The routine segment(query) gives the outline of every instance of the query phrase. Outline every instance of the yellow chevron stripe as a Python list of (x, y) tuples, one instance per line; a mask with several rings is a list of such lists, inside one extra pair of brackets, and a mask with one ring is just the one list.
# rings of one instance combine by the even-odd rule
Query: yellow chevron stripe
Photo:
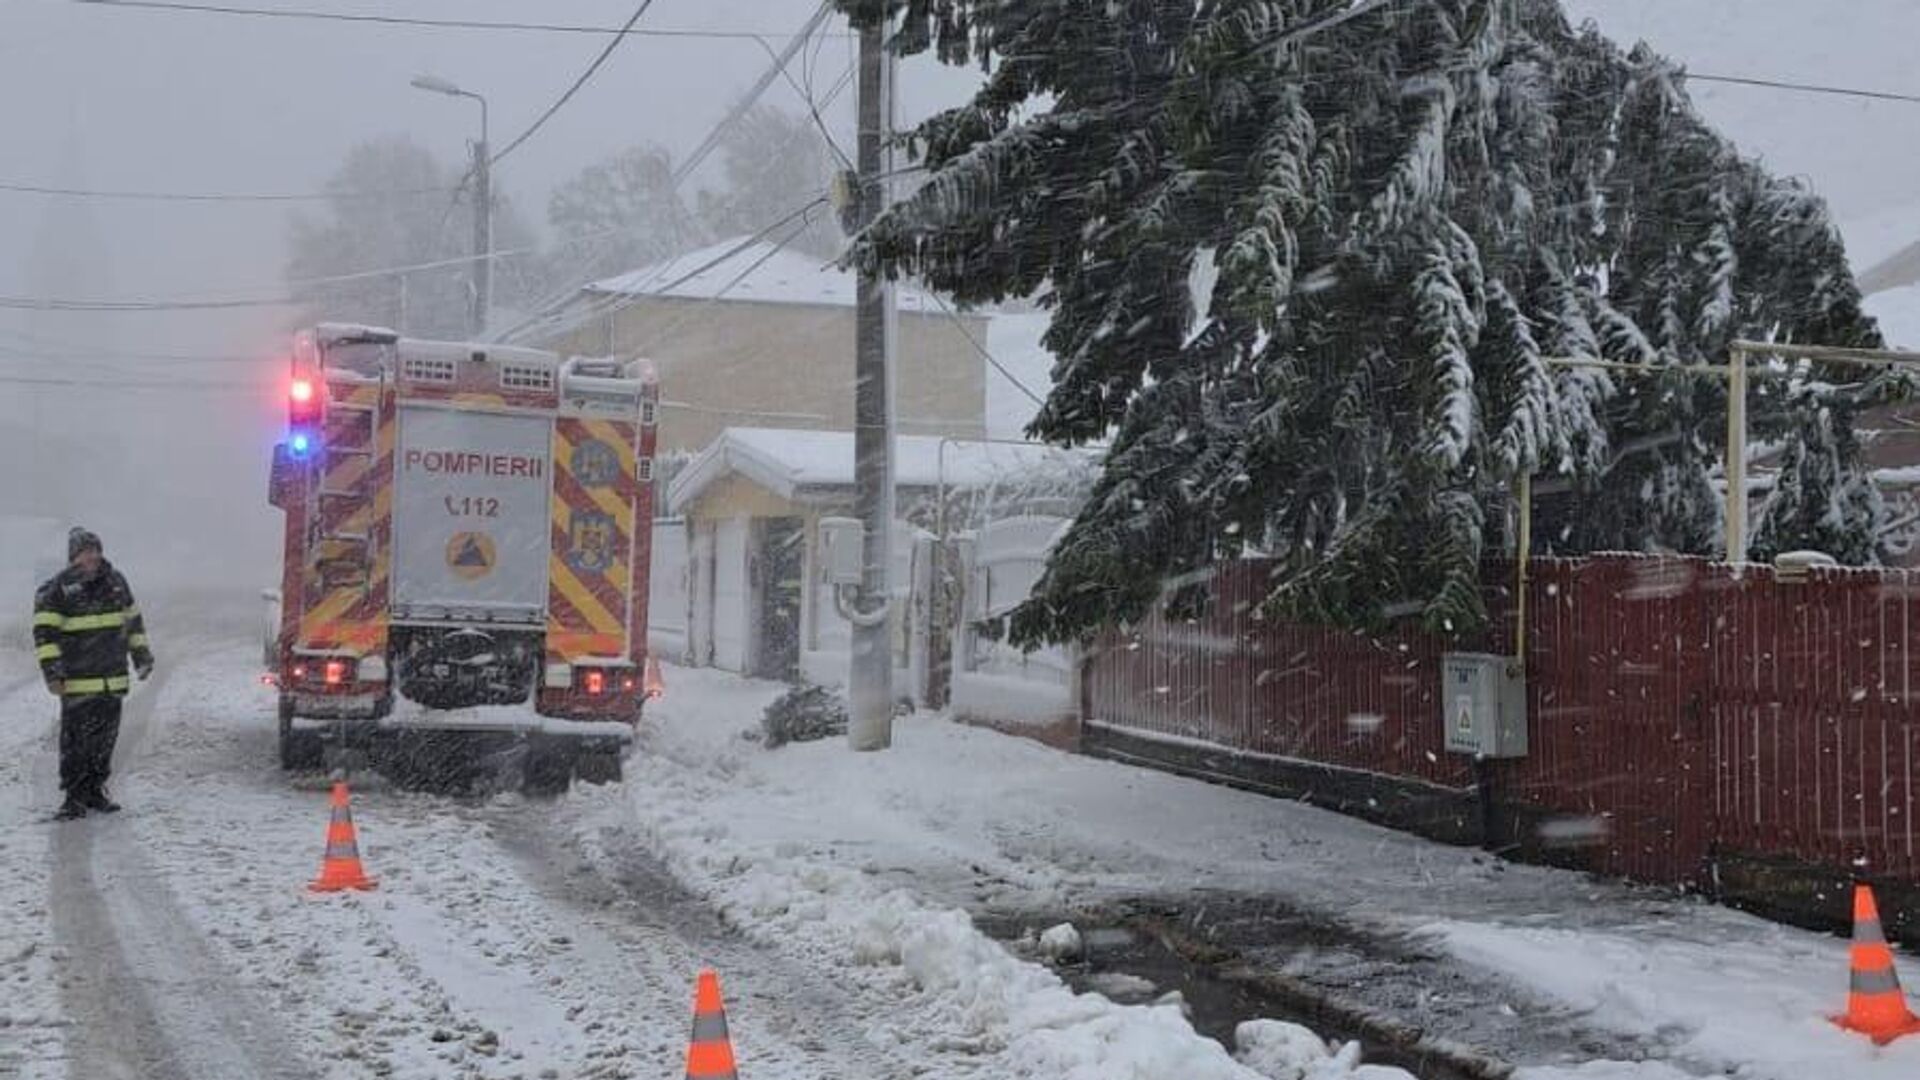
[(311, 644), (321, 639), (320, 631), (324, 628), (336, 625), (359, 597), (359, 589), (347, 590), (335, 590), (303, 616), (301, 623), (301, 638), (304, 643)]
[(587, 494), (601, 511), (613, 518), (623, 533), (631, 534), (632, 511), (630, 505), (623, 502), (612, 488), (588, 488)]
[(364, 481), (371, 468), (370, 463), (364, 459), (351, 456), (336, 456), (329, 459), (329, 467), (326, 474), (326, 487), (332, 490), (351, 490)]
[(587, 431), (597, 439), (617, 449), (620, 453), (623, 464), (631, 462), (635, 454), (629, 439), (621, 434), (614, 422), (606, 420), (589, 419), (582, 422)]
[(624, 650), (621, 635), (581, 633), (550, 628), (547, 637), (547, 650), (550, 655), (565, 661), (591, 656), (617, 656)]
[(595, 631), (606, 634), (622, 635), (624, 627), (590, 591), (584, 586), (563, 559), (556, 557), (550, 560), (550, 572), (553, 585), (580, 613)]
[[(589, 420), (581, 423), (588, 435), (616, 450), (621, 470), (629, 480), (635, 479), (635, 456), (631, 447), (622, 441), (610, 422)], [(633, 531), (633, 511), (631, 505), (623, 502), (611, 487), (591, 488), (581, 485), (600, 510), (614, 518), (619, 529), (630, 539)], [(562, 467), (567, 469), (570, 476), (571, 445), (562, 459)]]
[[(597, 508), (611, 518), (620, 535), (631, 548), (634, 538), (635, 509), (631, 504), (623, 502), (611, 488), (588, 488), (582, 486)], [(580, 428), (587, 437), (594, 438), (615, 450), (621, 467), (631, 480), (637, 459), (631, 446), (624, 441), (613, 424), (608, 421), (579, 421)], [(610, 587), (623, 596), (627, 593), (630, 582), (630, 568), (623, 563), (617, 562), (604, 574)], [(574, 507), (562, 504), (556, 507), (556, 517), (564, 529), (570, 532)], [(568, 468), (571, 460), (572, 444), (561, 436), (560, 468)]]

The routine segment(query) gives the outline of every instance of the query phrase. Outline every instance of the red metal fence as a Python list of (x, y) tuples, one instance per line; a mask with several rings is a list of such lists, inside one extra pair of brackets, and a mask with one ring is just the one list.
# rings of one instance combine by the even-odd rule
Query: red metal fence
[[(1913, 817), (1920, 779), (1920, 706), (1914, 697), (1920, 600), (1911, 571), (1817, 571), (1798, 582), (1778, 582), (1773, 570), (1660, 557), (1535, 561), (1529, 570), (1527, 649), (1530, 754), (1492, 767), (1490, 789), (1535, 846), (1573, 845), (1583, 866), (1644, 881), (1698, 885), (1728, 856), (1868, 872), (1877, 878), (1920, 884)], [(1221, 570), (1206, 614), (1192, 620), (1157, 617), (1104, 643), (1087, 661), (1084, 702), (1088, 720), (1168, 749), (1219, 748), (1278, 769), (1308, 763), (1473, 797), (1474, 763), (1446, 752), (1439, 699), (1440, 656), (1455, 645), (1413, 631), (1382, 637), (1262, 621), (1257, 611), (1270, 567), (1249, 561)], [(1510, 651), (1515, 625), (1509, 565), (1490, 574), (1497, 628), (1472, 651)]]

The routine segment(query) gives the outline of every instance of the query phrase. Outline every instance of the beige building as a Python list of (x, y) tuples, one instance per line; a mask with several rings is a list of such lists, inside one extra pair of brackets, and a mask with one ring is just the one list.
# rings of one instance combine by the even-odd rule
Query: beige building
[[(711, 444), (728, 426), (852, 431), (854, 399), (855, 283), (853, 276), (823, 261), (766, 243), (735, 239), (650, 267), (591, 284), (565, 305), (541, 319), (526, 334), (544, 347), (571, 353), (641, 355), (655, 361), (662, 386), (661, 452), (695, 452)], [(989, 332), (989, 318), (973, 314), (951, 315), (927, 293), (901, 286), (898, 297), (895, 401), (898, 434), (979, 438), (987, 433), (987, 366), (981, 354)]]
[[(695, 664), (772, 678), (789, 678), (797, 672), (822, 685), (842, 681), (852, 632), (828, 585), (822, 519), (848, 516), (854, 511), (854, 446), (851, 432), (730, 427), (673, 479), (665, 499), (672, 518), (656, 524), (656, 550), (680, 550), (686, 571), (676, 589), (659, 593), (650, 618), (664, 651)], [(944, 623), (933, 620), (933, 533), (908, 521), (916, 507), (930, 507), (945, 497), (1000, 492), (1012, 497), (1026, 477), (1086, 472), (1090, 454), (1028, 444), (1013, 445), (905, 435), (897, 441), (894, 469), (900, 516), (893, 533), (894, 652), (903, 696), (923, 699), (930, 673), (929, 655), (945, 653)]]

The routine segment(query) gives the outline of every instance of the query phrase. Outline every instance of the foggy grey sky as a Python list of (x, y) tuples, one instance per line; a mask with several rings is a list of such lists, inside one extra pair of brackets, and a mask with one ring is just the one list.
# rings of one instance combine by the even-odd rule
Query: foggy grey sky
[[(455, 163), (474, 125), (472, 105), (409, 89), (410, 76), (430, 70), (486, 93), (492, 101), (496, 144), (519, 129), (566, 85), (601, 43), (588, 36), (398, 28), (99, 8), (47, 0), (0, 0), (0, 126), (6, 133), (5, 178), (61, 183), (77, 158), (88, 186), (169, 190), (309, 190), (318, 188), (350, 142), (375, 133), (406, 132)], [(1792, 0), (1571, 0), (1575, 18), (1593, 17), (1617, 40), (1643, 38), (1698, 70), (1914, 90), (1906, 63), (1920, 10), (1913, 0), (1856, 0), (1834, 5)], [(767, 63), (763, 51), (748, 42), (637, 38), (627, 41), (591, 85), (503, 168), (497, 184), (537, 223), (551, 185), (609, 152), (643, 139), (685, 153)], [(1849, 224), (1906, 201), (1920, 157), (1920, 106), (1815, 97), (1695, 83), (1694, 94), (1712, 120), (1779, 171), (1811, 177)], [(143, 296), (272, 287), (279, 274), (287, 208), (283, 205), (102, 203), (91, 208), (109, 241), (113, 274), (98, 278), (98, 294)], [(632, 10), (628, 0), (417, 0), (401, 5), (313, 0), (331, 10), (617, 24)], [(814, 0), (657, 0), (644, 25), (756, 30), (783, 40), (811, 11)], [(963, 95), (972, 75), (918, 63), (903, 76), (903, 113), (914, 116)], [(0, 252), (26, 252), (36, 217), (58, 205), (53, 199), (0, 194)], [(851, 58), (851, 42), (836, 39), (820, 53), (819, 84), (832, 83)], [(23, 257), (0, 257), (0, 290), (28, 293)], [(222, 335), (272, 322), (256, 313), (207, 319)], [(852, 126), (849, 93), (831, 109), (830, 122), (844, 132)], [(798, 108), (798, 96), (782, 83), (769, 100)]]
[[(408, 88), (413, 74), (435, 72), (490, 96), (496, 146), (518, 131), (573, 79), (605, 39), (581, 35), (418, 29), (116, 9), (43, 0), (0, 0), (0, 180), (168, 191), (317, 191), (351, 143), (371, 135), (406, 133), (456, 164), (476, 126), (473, 105)], [(1920, 0), (1570, 0), (1569, 9), (1627, 44), (1638, 38), (1700, 71), (1920, 92), (1909, 58), (1920, 19)], [(551, 187), (587, 164), (644, 139), (685, 155), (768, 63), (765, 52), (749, 42), (638, 38), (625, 42), (594, 81), (532, 141), (503, 165), (496, 184), (537, 225)], [(1693, 94), (1711, 120), (1776, 171), (1809, 177), (1848, 226), (1920, 201), (1911, 179), (1920, 169), (1920, 107), (1695, 83)], [(100, 259), (75, 243), (70, 255), (91, 267), (59, 291), (86, 299), (275, 292), (285, 256), (286, 205), (86, 203), (100, 236)], [(277, 404), (264, 378), (256, 395), (89, 393), (87, 409), (125, 419), (113, 436), (132, 448), (157, 440), (194, 467), (200, 482), (174, 501), (200, 515), (242, 501), (245, 530), (270, 539), (276, 516), (265, 508), (262, 478)], [(284, 311), (250, 310), (186, 315), (23, 316), (0, 311), (0, 330), (29, 330), (126, 349), (276, 355)], [(632, 0), (408, 0), (248, 0), (259, 5), (474, 19), (529, 19), (617, 25), (632, 11)], [(764, 31), (777, 46), (810, 15), (816, 0), (657, 0), (643, 26)], [(48, 292), (27, 273), (43, 215), (84, 221), (74, 201), (0, 192), (0, 294)], [(902, 113), (907, 120), (962, 97), (977, 75), (920, 61), (902, 73)], [(1850, 229), (1852, 248), (1875, 254), (1920, 237), (1920, 211), (1881, 238)], [(851, 42), (836, 38), (820, 52), (816, 84), (831, 85), (851, 60)], [(0, 425), (26, 422), (28, 395), (0, 381)], [(844, 144), (851, 137), (853, 101), (849, 92), (828, 113)], [(195, 378), (237, 378), (236, 366), (168, 365)], [(791, 109), (803, 103), (784, 83), (768, 99)], [(182, 544), (205, 522), (172, 522)], [(0, 376), (25, 370), (0, 350)], [(56, 413), (70, 393), (47, 391)], [(182, 426), (183, 414), (209, 422)]]

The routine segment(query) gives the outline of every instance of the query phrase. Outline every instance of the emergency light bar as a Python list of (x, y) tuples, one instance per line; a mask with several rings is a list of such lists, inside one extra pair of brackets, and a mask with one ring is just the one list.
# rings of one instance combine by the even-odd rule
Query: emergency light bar
[(289, 412), (288, 452), (295, 458), (308, 458), (320, 442), (319, 434), (324, 412), (324, 402), (318, 386), (312, 377), (297, 373), (288, 386)]

